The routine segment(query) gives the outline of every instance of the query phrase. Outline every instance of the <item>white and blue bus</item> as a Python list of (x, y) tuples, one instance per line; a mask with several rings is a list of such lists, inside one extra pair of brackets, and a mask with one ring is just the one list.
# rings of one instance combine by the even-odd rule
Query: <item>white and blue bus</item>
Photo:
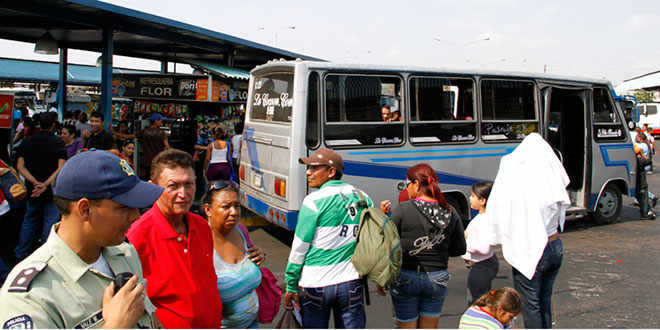
[[(571, 181), (568, 190), (573, 206), (568, 210), (574, 214), (592, 214), (598, 223), (610, 223), (616, 220), (622, 208), (622, 194), (634, 195), (635, 159), (626, 121), (613, 99), (611, 84), (607, 80), (556, 76), (543, 74), (485, 71), (465, 71), (297, 61), (271, 61), (254, 69), (251, 74), (239, 172), (242, 205), (272, 222), (293, 231), (303, 198), (310, 192), (306, 181), (305, 166), (298, 163), (299, 158), (308, 156), (320, 147), (332, 148), (343, 157), (345, 166), (343, 179), (368, 193), (376, 203), (384, 199), (395, 200), (404, 185), (406, 169), (420, 162), (426, 162), (436, 170), (441, 188), (451, 206), (468, 220), (470, 212), (468, 199), (472, 183), (484, 180), (493, 180), (498, 170), (500, 158), (512, 152), (524, 137), (532, 132), (538, 132), (550, 143), (563, 163)], [(400, 121), (386, 122), (381, 118), (381, 107), (386, 104), (402, 114)]]

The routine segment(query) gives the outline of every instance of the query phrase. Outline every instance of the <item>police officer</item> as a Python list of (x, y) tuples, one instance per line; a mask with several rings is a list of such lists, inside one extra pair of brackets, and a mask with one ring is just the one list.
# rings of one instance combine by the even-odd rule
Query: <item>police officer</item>
[[(124, 237), (130, 226), (138, 217), (138, 208), (150, 207), (160, 195), (163, 188), (139, 180), (127, 162), (106, 151), (92, 150), (72, 157), (62, 168), (57, 178), (54, 192), (56, 204), (62, 215), (61, 222), (53, 226), (46, 243), (14, 268), (0, 291), (0, 323), (3, 328), (127, 328), (131, 327), (150, 328), (159, 326), (154, 313), (155, 309), (147, 297), (141, 266), (136, 250), (129, 244), (124, 242)], [(119, 290), (115, 290), (114, 280), (118, 274), (127, 272), (134, 274)]]

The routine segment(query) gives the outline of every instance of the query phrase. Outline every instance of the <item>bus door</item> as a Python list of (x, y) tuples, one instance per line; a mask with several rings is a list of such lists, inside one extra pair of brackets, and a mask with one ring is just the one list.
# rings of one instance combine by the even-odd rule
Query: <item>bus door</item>
[(560, 159), (570, 180), (567, 188), (571, 201), (572, 206), (586, 208), (588, 201), (591, 174), (591, 156), (587, 125), (588, 101), (589, 89), (578, 87), (548, 86), (543, 89), (544, 111), (544, 136)]

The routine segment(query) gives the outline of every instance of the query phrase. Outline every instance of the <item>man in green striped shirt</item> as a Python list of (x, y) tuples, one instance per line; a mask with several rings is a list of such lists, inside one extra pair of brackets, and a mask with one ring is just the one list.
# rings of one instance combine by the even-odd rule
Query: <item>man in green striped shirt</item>
[[(360, 199), (354, 187), (342, 181), (343, 161), (339, 155), (330, 149), (321, 148), (308, 158), (300, 158), (299, 162), (307, 165), (307, 180), (310, 187), (319, 189), (305, 197), (300, 211), (286, 271), (286, 284), (285, 307), (290, 309), (293, 301), (302, 302), (303, 328), (328, 328), (330, 311), (334, 309), (335, 328), (365, 328), (366, 318), (363, 302), (363, 283), (351, 261), (355, 249), (357, 229), (362, 208), (357, 205)], [(373, 206), (371, 199), (364, 194), (369, 206)], [(303, 289), (299, 301), (299, 288)]]

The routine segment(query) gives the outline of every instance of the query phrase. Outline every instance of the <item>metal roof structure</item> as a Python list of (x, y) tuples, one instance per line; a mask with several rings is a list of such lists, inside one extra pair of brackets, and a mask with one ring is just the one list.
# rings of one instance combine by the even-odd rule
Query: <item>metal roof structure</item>
[(113, 32), (114, 54), (170, 62), (203, 61), (248, 70), (271, 59), (280, 58), (290, 59), (323, 60), (264, 45), (229, 35), (139, 11), (94, 0), (21, 0), (0, 2), (0, 38), (33, 43), (48, 31), (58, 43), (58, 47), (100, 52), (103, 46), (103, 28), (111, 28)]
[(250, 72), (236, 68), (232, 68), (208, 62), (196, 60), (186, 60), (186, 63), (190, 65), (195, 68), (198, 68), (204, 70), (221, 77), (225, 77), (235, 79), (249, 80)]
[[(0, 58), (0, 80), (15, 81), (42, 82), (48, 83), (59, 81), (59, 63), (55, 62), (51, 62), (27, 60), (4, 58)], [(101, 85), (101, 67), (86, 65), (68, 64), (67, 69), (67, 80), (69, 84), (78, 85)], [(160, 73), (157, 71), (134, 70), (130, 69), (113, 68), (113, 73)]]
[(639, 76), (625, 80), (620, 84), (615, 87), (617, 93), (624, 94), (628, 92), (636, 90), (655, 91), (660, 90), (660, 71), (657, 71)]

